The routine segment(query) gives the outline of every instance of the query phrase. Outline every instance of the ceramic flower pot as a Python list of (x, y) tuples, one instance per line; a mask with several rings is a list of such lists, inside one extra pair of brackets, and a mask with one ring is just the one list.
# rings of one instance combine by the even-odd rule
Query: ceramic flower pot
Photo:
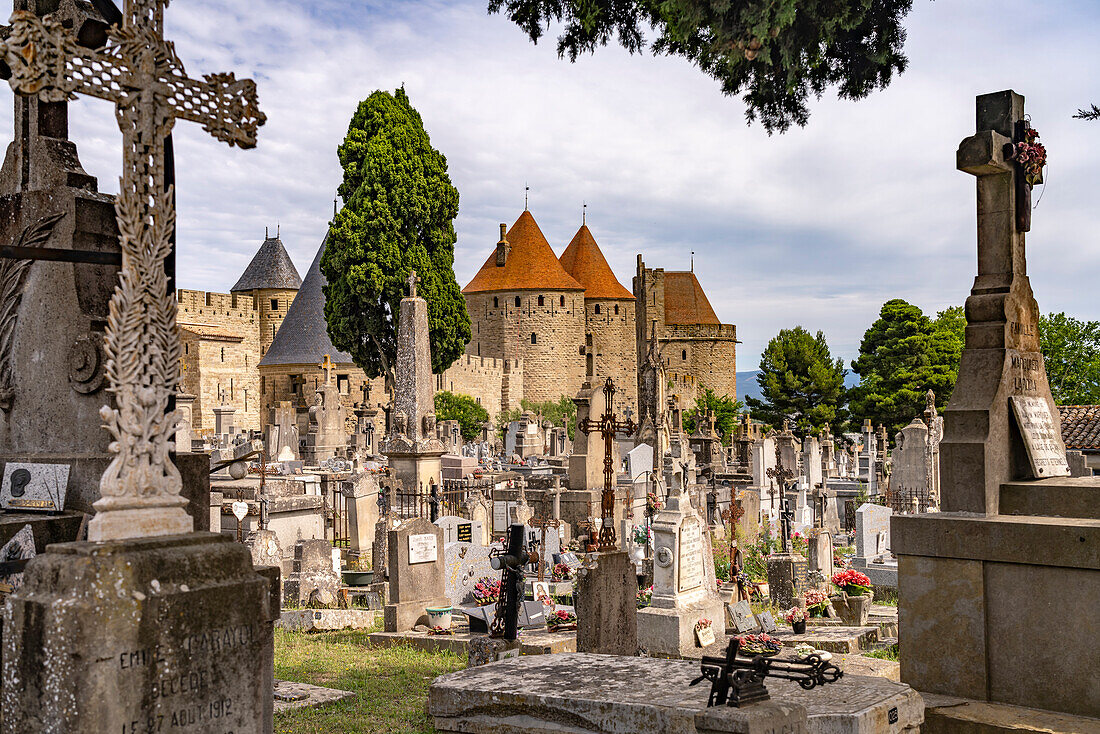
[(439, 627), (445, 630), (450, 629), (452, 622), (452, 609), (451, 605), (446, 607), (430, 607), (425, 609), (428, 619), (428, 626), (432, 628)]
[(807, 622), (803, 618), (803, 620), (792, 622), (792, 629), (795, 634), (803, 634), (806, 632)]

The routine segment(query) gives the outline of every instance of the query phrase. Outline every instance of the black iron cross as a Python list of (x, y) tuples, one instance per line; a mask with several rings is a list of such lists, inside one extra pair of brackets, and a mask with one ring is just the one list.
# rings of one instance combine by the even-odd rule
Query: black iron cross
[(556, 519), (551, 519), (533, 518), (527, 522), (530, 527), (541, 529), (538, 555), (539, 556), (537, 581), (541, 582), (545, 580), (545, 572), (546, 562), (545, 558), (546, 548), (546, 532), (548, 527), (553, 528), (557, 528), (561, 526), (561, 521)]
[(616, 419), (613, 410), (613, 396), (616, 391), (612, 379), (608, 376), (603, 389), (605, 400), (605, 409), (603, 415), (595, 422), (589, 417), (580, 422), (579, 428), (588, 435), (598, 431), (604, 439), (604, 485), (601, 504), (602, 516), (598, 548), (601, 552), (616, 549), (616, 535), (614, 527), (614, 488), (615, 472), (613, 464), (613, 442), (617, 432), (632, 434), (635, 430), (635, 423), (628, 417), (624, 420)]
[(795, 515), (793, 511), (790, 507), (790, 501), (784, 498), (783, 503), (783, 509), (780, 514), (781, 522), (782, 549), (785, 554), (791, 552), (790, 540), (792, 524)]

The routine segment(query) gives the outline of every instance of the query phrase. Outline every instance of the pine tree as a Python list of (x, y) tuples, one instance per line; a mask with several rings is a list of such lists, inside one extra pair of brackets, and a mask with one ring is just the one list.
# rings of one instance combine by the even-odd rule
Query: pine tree
[(412, 107), (403, 88), (392, 94), (377, 90), (358, 105), (338, 154), (344, 173), (338, 192), (344, 203), (330, 227), (320, 269), (327, 279), (325, 313), (329, 335), (336, 347), (351, 354), (356, 364), (370, 377), (384, 375), (391, 385), (397, 348), (396, 331), (400, 302), (406, 294), (408, 274), (414, 269), (419, 279), (416, 293), (426, 299), (433, 372), (440, 373), (461, 355), (471, 335), (469, 316), (453, 271), (456, 236), (453, 222), (458, 212), (459, 196), (448, 175), (446, 158), (432, 147), (419, 113)]
[(657, 34), (652, 51), (682, 56), (718, 81), (725, 95), (744, 94), (748, 120), (759, 118), (768, 132), (787, 130), (791, 124), (805, 125), (809, 115), (807, 104), (810, 94), (820, 97), (827, 87), (836, 86), (841, 99), (860, 99), (890, 83), (894, 73), (904, 72), (908, 62), (902, 51), (906, 33), (900, 22), (912, 7), (912, 0), (748, 0), (718, 2), (698, 0), (489, 0), (489, 12), (502, 10), (536, 43), (551, 25), (563, 27), (557, 46), (559, 56), (573, 60), (615, 40), (633, 54), (647, 48), (644, 32), (651, 27)]
[(833, 359), (823, 333), (819, 331), (815, 337), (799, 325), (792, 329), (783, 329), (769, 343), (761, 356), (760, 372), (757, 376), (763, 399), (746, 397), (753, 417), (777, 428), (786, 420), (802, 433), (819, 430), (827, 424), (837, 430), (846, 416), (844, 379), (846, 372), (841, 359)]

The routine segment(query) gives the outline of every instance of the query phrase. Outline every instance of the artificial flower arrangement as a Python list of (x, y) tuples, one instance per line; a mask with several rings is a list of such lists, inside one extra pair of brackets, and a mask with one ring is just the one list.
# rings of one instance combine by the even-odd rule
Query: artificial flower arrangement
[(861, 596), (871, 593), (871, 583), (868, 577), (864, 574), (853, 569), (849, 569), (833, 574), (830, 581), (837, 587), (842, 589), (850, 596)]
[(1046, 163), (1046, 153), (1045, 146), (1038, 142), (1039, 135), (1036, 130), (1028, 126), (1025, 132), (1025, 140), (1016, 143), (1012, 151), (1012, 159), (1021, 167), (1028, 185), (1030, 187), (1043, 182), (1042, 170)]
[(495, 603), (500, 599), (500, 581), (489, 577), (481, 577), (475, 584), (473, 591), (473, 596), (477, 606), (483, 606)]
[(647, 588), (638, 590), (636, 597), (636, 607), (639, 609), (647, 607), (650, 605), (652, 599), (653, 589), (652, 585)]
[(712, 624), (711, 620), (704, 618), (700, 618), (696, 623), (694, 629), (698, 631), (711, 628)]
[(553, 566), (552, 575), (553, 580), (558, 581), (563, 581), (572, 579), (573, 575), (572, 569), (566, 563), (558, 563)]
[(738, 638), (740, 642), (739, 652), (745, 653), (749, 655), (762, 655), (769, 656), (777, 654), (781, 651), (783, 645), (781, 641), (765, 633), (743, 635)]
[(551, 632), (566, 629), (576, 629), (577, 623), (577, 618), (574, 612), (566, 610), (555, 610), (548, 615), (547, 620), (548, 628)]
[(828, 597), (824, 592), (817, 589), (807, 589), (803, 595), (805, 607), (809, 612), (811, 616), (821, 616), (828, 605), (829, 601)]
[(646, 500), (646, 513), (651, 516), (663, 509), (663, 502), (659, 499), (655, 493), (647, 493)]
[(795, 606), (783, 613), (783, 615), (787, 622), (793, 625), (794, 623), (804, 621), (809, 617), (805, 609)]
[(449, 628), (445, 628), (441, 626), (434, 626), (429, 629), (428, 632), (429, 635), (453, 635), (454, 631)]
[(633, 540), (636, 545), (644, 545), (651, 541), (652, 541), (652, 530), (648, 527), (644, 525), (638, 525), (633, 527)]

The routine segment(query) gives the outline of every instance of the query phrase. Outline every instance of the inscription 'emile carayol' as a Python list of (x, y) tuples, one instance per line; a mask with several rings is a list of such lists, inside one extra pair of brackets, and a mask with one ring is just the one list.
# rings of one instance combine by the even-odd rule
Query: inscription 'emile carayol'
[[(255, 641), (255, 625), (250, 624), (211, 630), (198, 635), (189, 636), (183, 639), (176, 650), (192, 656), (203, 652), (218, 653), (252, 645)], [(165, 653), (161, 646), (123, 652), (118, 655), (119, 669), (124, 670), (155, 664), (165, 664)]]

